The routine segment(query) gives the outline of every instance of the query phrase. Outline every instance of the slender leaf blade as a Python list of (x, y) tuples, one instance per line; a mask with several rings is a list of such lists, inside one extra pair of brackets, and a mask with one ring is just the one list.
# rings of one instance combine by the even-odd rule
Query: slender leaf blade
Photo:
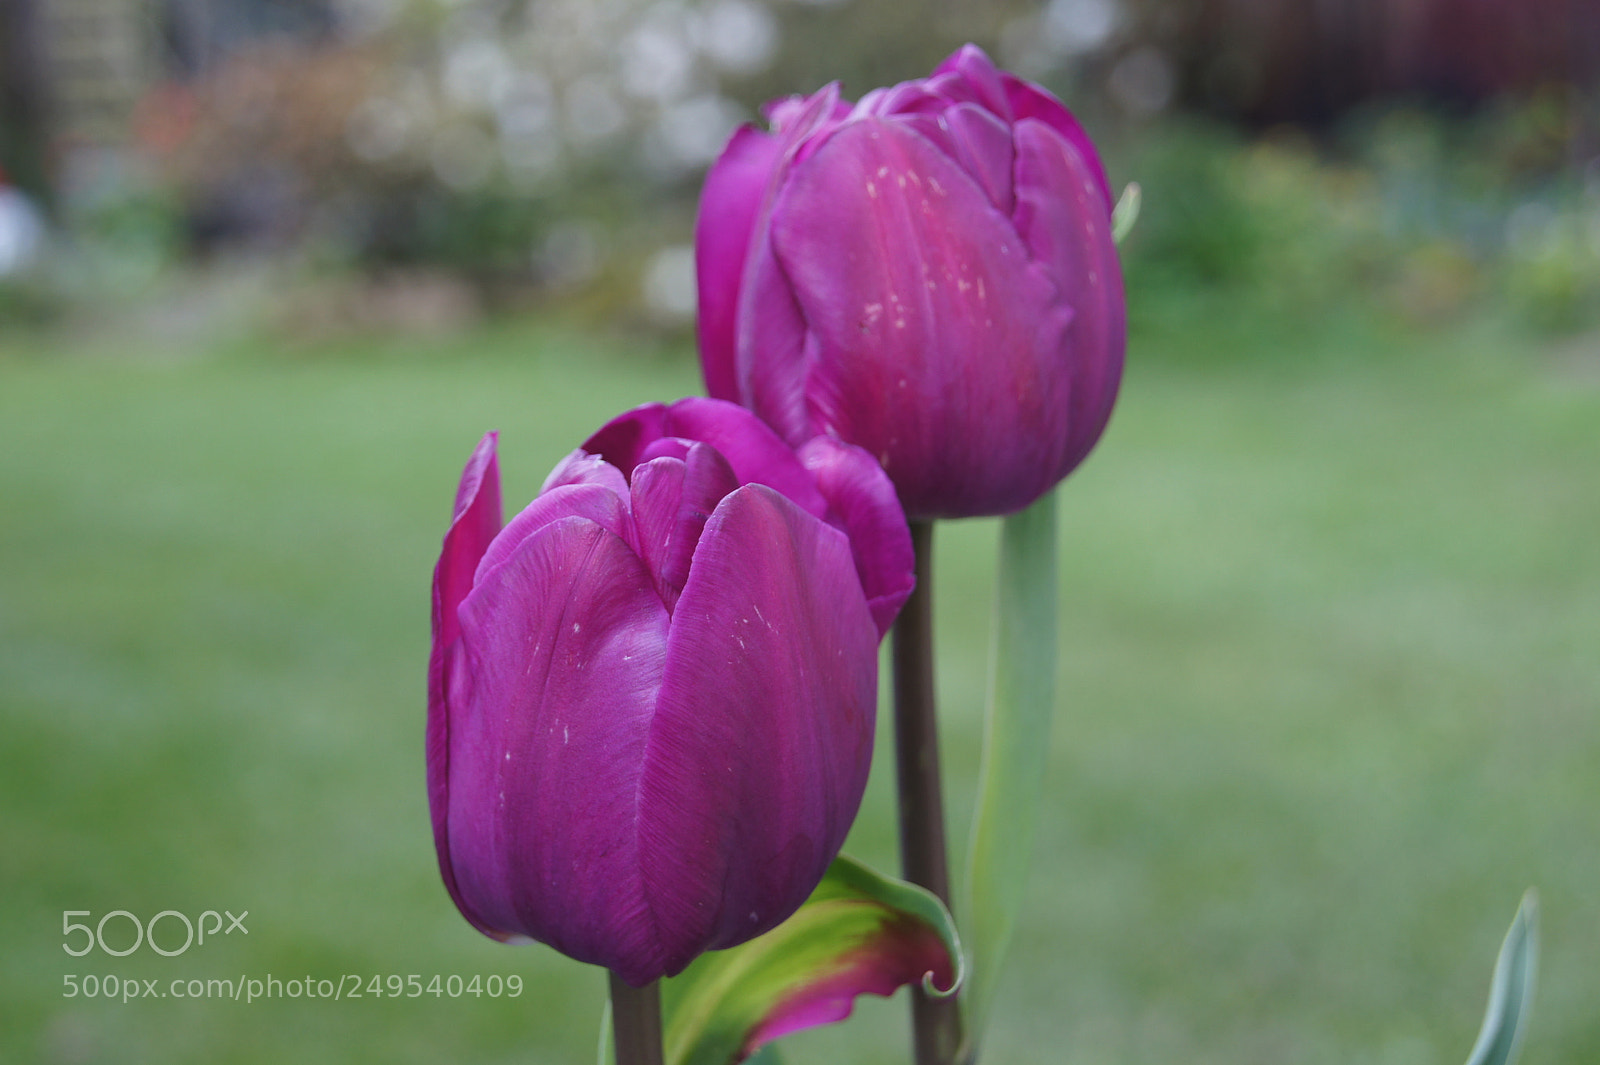
[(1112, 221), (1112, 232), (1114, 243), (1120, 245), (1133, 227), (1140, 213), (1142, 201), (1142, 190), (1140, 185), (1136, 182), (1127, 184), (1113, 210)]
[(967, 992), (970, 1013), (969, 1040), (975, 1043), (985, 1023), (1021, 904), (1036, 831), (1056, 693), (1057, 619), (1057, 492), (1053, 490), (1027, 509), (1003, 519), (988, 701), (976, 809), (969, 842), (964, 919), (973, 976)]
[(1531, 888), (1525, 895), (1504, 940), (1495, 965), (1485, 1018), (1478, 1038), (1466, 1065), (1509, 1065), (1516, 1060), (1524, 1037), (1535, 988), (1538, 949), (1537, 936), (1537, 895)]

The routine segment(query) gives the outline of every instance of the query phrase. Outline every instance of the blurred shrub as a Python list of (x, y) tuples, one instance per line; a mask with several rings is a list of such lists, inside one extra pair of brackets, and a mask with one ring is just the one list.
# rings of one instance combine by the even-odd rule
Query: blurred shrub
[(1275, 315), (1301, 319), (1320, 314), (1350, 299), (1369, 296), (1380, 282), (1398, 270), (1398, 250), (1382, 230), (1379, 188), (1372, 174), (1358, 166), (1326, 163), (1307, 139), (1288, 130), (1251, 143), (1222, 126), (1179, 120), (1152, 128), (1126, 170), (1144, 186), (1144, 210), (1124, 252), (1129, 290), (1216, 296), (1258, 311), (1269, 307)]
[(1380, 315), (1411, 326), (1430, 326), (1484, 311), (1506, 314), (1539, 331), (1573, 331), (1600, 322), (1600, 160), (1591, 165), (1587, 185), (1571, 174), (1571, 120), (1545, 94), (1462, 119), (1397, 106), (1354, 116), (1340, 131), (1319, 141), (1292, 127), (1280, 127), (1252, 140), (1224, 125), (1179, 116), (1151, 124), (1131, 139), (1132, 151), (1112, 168), (1144, 185), (1144, 210), (1123, 252), (1134, 328), (1188, 329), (1195, 314), (1214, 315), (1221, 309), (1288, 336), (1339, 315)]
[(1557, 206), (1536, 202), (1525, 204), (1511, 214), (1509, 248), (1504, 268), (1506, 292), (1515, 310), (1530, 324), (1549, 332), (1571, 332), (1600, 322), (1600, 197), (1572, 197)]
[(35, 276), (0, 276), (0, 326), (7, 328), (35, 328), (54, 324), (60, 321), (65, 308), (58, 292)]

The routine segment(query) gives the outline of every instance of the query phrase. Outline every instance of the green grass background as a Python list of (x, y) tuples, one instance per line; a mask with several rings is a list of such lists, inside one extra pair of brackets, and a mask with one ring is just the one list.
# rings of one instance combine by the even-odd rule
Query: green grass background
[[(1136, 342), (1119, 410), (1099, 450), (1062, 491), (1060, 696), (1037, 859), (986, 1062), (1456, 1065), (1474, 1038), (1497, 945), (1527, 885), (1542, 892), (1544, 957), (1527, 1065), (1600, 1062), (1600, 342), (1535, 345), (1486, 327), (1368, 345), (1201, 334)], [(536, 324), (498, 324), (461, 337), (334, 342), (282, 351), (260, 341), (199, 350), (118, 350), (0, 339), (0, 1061), (27, 1062), (592, 1062), (603, 977), (540, 946), (506, 948), (479, 936), (456, 914), (437, 876), (426, 809), (422, 752), (429, 577), (460, 468), (482, 431), (500, 429), (508, 506), (529, 498), (554, 462), (621, 408), (699, 389), (691, 360)], [(979, 737), (995, 527), (973, 522), (941, 525), (937, 546), (940, 667), (952, 828), (965, 833)], [(521, 998), (111, 1002), (62, 998), (67, 973), (152, 978), (521, 974)], [(62, 910), (199, 911), (249, 910), (248, 929), (173, 958), (64, 954)], [(785, 1059), (839, 1065), (907, 1061), (903, 1001), (867, 1000), (850, 1024), (793, 1037)], [(893, 869), (891, 781), (881, 758), (850, 850)]]

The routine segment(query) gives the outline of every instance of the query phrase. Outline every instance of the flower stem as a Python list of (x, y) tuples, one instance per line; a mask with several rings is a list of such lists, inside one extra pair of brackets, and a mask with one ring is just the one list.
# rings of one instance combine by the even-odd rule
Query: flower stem
[[(947, 858), (939, 760), (933, 649), (932, 522), (912, 522), (916, 586), (894, 625), (893, 650), (895, 733), (902, 871), (907, 880), (930, 890), (949, 906), (951, 896)], [(937, 998), (914, 986), (912, 990), (912, 1031), (916, 1065), (949, 1065), (954, 1062), (963, 1038), (957, 997)]]
[(652, 982), (642, 988), (632, 988), (613, 971), (610, 975), (610, 989), (616, 1065), (662, 1065), (662, 1035), (659, 982)]

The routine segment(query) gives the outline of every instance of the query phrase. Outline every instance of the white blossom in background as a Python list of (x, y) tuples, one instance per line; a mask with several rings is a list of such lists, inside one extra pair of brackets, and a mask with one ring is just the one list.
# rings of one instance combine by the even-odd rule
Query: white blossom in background
[(489, 133), (471, 122), (457, 121), (445, 126), (434, 135), (431, 145), (430, 157), (434, 173), (443, 184), (459, 192), (472, 191), (485, 185), (493, 174), (496, 163), (497, 145)]
[(677, 321), (687, 321), (693, 318), (697, 307), (695, 256), (693, 245), (684, 244), (667, 246), (657, 251), (648, 262), (642, 280), (642, 293), (646, 306), (662, 317)]
[(555, 95), (552, 85), (538, 70), (528, 69), (518, 73), (505, 93), (499, 98), (495, 111), (496, 123), (502, 137), (518, 140), (552, 136), (557, 124), (557, 115)]
[(599, 145), (621, 131), (627, 120), (627, 114), (609, 79), (599, 74), (588, 74), (577, 79), (567, 86), (564, 97), (564, 133), (575, 146), (591, 148)]
[(365, 101), (352, 112), (346, 122), (346, 140), (356, 157), (370, 163), (383, 163), (401, 157), (410, 148), (416, 132), (416, 117), (411, 110), (395, 99), (385, 96), (375, 96)]
[(664, 109), (647, 135), (645, 145), (647, 160), (658, 172), (669, 176), (674, 172), (704, 167), (718, 156), (732, 131), (749, 117), (737, 103), (717, 95), (704, 95), (687, 100)]
[(1131, 115), (1142, 118), (1153, 116), (1163, 110), (1171, 100), (1175, 86), (1175, 76), (1170, 61), (1158, 47), (1146, 45), (1136, 49), (1119, 60), (1109, 75), (1108, 88), (1114, 98)]
[(1000, 28), (1000, 56), (1005, 66), (1027, 77), (1040, 77), (1107, 48), (1124, 22), (1124, 12), (1117, 0), (1049, 0), (1037, 12), (1012, 18)]
[(357, 40), (365, 40), (379, 35), (393, 26), (406, 5), (406, 0), (335, 0), (334, 11), (340, 25), (346, 34)]
[(445, 97), (458, 106), (493, 109), (512, 87), (517, 77), (517, 71), (501, 44), (487, 37), (470, 37), (447, 48), (443, 66), (442, 81)]
[(41, 214), (28, 198), (15, 188), (0, 183), (0, 278), (19, 273), (30, 265), (39, 254), (44, 244), (45, 230)]
[(499, 135), (501, 155), (507, 176), (520, 187), (528, 188), (541, 184), (558, 174), (565, 160), (564, 141), (560, 134), (555, 95), (549, 81), (539, 71), (527, 70), (518, 74), (512, 86), (502, 98), (495, 112), (495, 125)]
[(598, 228), (592, 223), (580, 219), (563, 222), (552, 228), (533, 253), (533, 266), (546, 283), (556, 287), (567, 287), (579, 285), (593, 279), (604, 265), (605, 251)]
[(635, 98), (665, 102), (680, 98), (690, 89), (695, 63), (695, 53), (685, 34), (663, 24), (663, 20), (656, 20), (633, 30), (623, 39), (617, 63), (618, 76), (624, 90)]
[(1121, 23), (1122, 12), (1116, 0), (1049, 0), (1040, 17), (1041, 36), (1045, 45), (1061, 56), (1069, 57), (1094, 51), (1106, 45)]
[[(626, 144), (622, 135), (631, 133), (637, 160), (659, 178), (674, 180), (714, 159), (729, 131), (747, 116), (720, 93), (720, 78), (754, 74), (772, 61), (779, 46), (779, 22), (762, 0), (534, 0), (520, 7), (493, 0), (336, 0), (353, 33), (401, 25), (431, 5), (437, 51), (413, 50), (406, 92), (384, 86), (349, 117), (345, 136), (352, 153), (368, 163), (391, 165), (407, 161), (427, 167), (453, 188), (472, 188), (500, 173), (522, 186), (555, 179), (569, 162)], [(467, 154), (458, 161), (446, 157), (455, 149)]]
[(700, 51), (719, 68), (733, 74), (751, 74), (764, 69), (771, 61), (776, 51), (779, 35), (777, 21), (767, 8), (750, 0), (716, 0), (704, 8), (699, 21), (697, 38)]
[[(756, 74), (775, 61), (782, 30), (768, 0), (332, 0), (353, 39), (380, 41), (390, 32), (398, 46), (378, 52), (397, 58), (345, 122), (345, 142), (356, 159), (463, 193), (497, 186), (535, 197), (561, 189), (576, 167), (614, 165), (652, 181), (684, 183), (717, 157), (734, 128), (752, 116), (725, 94), (724, 81)], [(540, 235), (528, 250), (530, 269), (543, 283), (558, 288), (580, 286), (599, 276), (608, 258), (604, 227), (595, 220), (567, 219)], [(647, 259), (639, 296), (655, 318), (674, 322), (692, 319), (695, 301), (692, 247), (674, 244)], [(845, 0), (793, 0), (824, 5)]]

